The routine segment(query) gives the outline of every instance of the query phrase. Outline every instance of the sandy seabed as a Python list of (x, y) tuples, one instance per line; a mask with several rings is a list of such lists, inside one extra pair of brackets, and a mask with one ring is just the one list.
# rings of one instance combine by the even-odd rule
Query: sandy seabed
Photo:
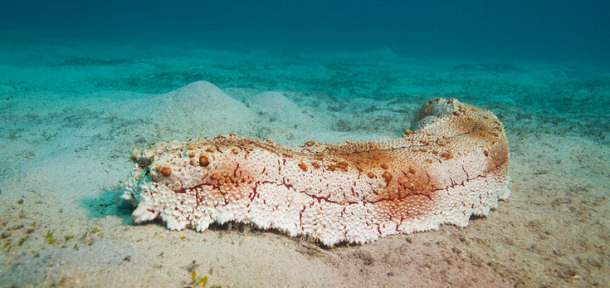
[[(0, 287), (172, 287), (201, 286), (201, 279), (207, 276), (207, 287), (603, 287), (609, 286), (609, 237), (610, 151), (609, 147), (610, 69), (598, 65), (488, 59), (407, 58), (386, 49), (356, 53), (242, 51), (201, 49), (196, 46), (116, 46), (85, 44), (37, 44), (25, 43), (0, 44)], [(160, 141), (233, 133), (261, 140), (268, 139), (294, 147), (310, 140), (331, 143), (396, 137), (409, 128), (419, 105), (434, 97), (449, 97), (493, 111), (505, 125), (511, 153), (511, 197), (486, 217), (472, 219), (466, 228), (444, 225), (437, 231), (385, 237), (371, 244), (323, 247), (310, 239), (297, 238), (236, 223), (215, 226), (201, 234), (192, 230), (168, 231), (161, 221), (137, 225), (129, 217), (134, 208), (118, 200), (132, 165), (129, 151)], [(207, 93), (189, 84), (203, 79), (221, 88), (224, 93)]]

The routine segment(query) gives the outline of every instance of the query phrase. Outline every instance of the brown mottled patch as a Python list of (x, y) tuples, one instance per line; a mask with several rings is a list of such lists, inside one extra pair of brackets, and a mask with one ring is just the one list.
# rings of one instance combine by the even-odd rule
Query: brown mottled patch
[(203, 155), (202, 154), (199, 158), (199, 165), (203, 167), (207, 167), (210, 163), (209, 158), (207, 156)]
[(486, 157), (490, 156), (489, 155), (489, 152), (486, 150), (483, 151), (483, 152)]
[(376, 177), (375, 176), (372, 172), (368, 172), (367, 175), (368, 177), (372, 179)]
[(353, 167), (359, 167), (364, 170), (370, 170), (379, 168), (382, 163), (391, 163), (395, 157), (394, 153), (385, 150), (384, 147), (380, 147), (378, 143), (368, 142), (355, 144), (347, 146), (336, 146), (336, 150), (330, 152), (329, 155), (324, 155), (327, 159), (329, 158), (339, 163), (344, 162)]
[(158, 165), (157, 170), (162, 176), (167, 177), (171, 175), (172, 173), (172, 171), (170, 167), (163, 166), (159, 166)]
[(383, 169), (386, 170), (389, 168), (387, 164), (383, 163), (379, 166)]
[(383, 177), (385, 182), (388, 183), (392, 180), (393, 177), (392, 174), (386, 171), (386, 172), (383, 173), (382, 176)]
[(308, 169), (307, 165), (305, 165), (305, 164), (301, 162), (301, 163), (298, 164), (298, 167), (303, 171), (307, 171)]
[(320, 165), (316, 162), (312, 162), (311, 165), (316, 169), (320, 168)]
[(305, 141), (305, 145), (309, 147), (311, 147), (315, 145), (315, 141), (310, 140), (306, 142)]
[(442, 153), (441, 153), (440, 157), (444, 159), (444, 160), (448, 160), (453, 158), (453, 155), (448, 152), (444, 152)]

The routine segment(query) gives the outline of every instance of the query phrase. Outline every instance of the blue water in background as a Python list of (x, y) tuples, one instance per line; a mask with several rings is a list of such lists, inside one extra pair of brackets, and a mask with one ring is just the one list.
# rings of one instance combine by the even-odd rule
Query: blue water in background
[[(0, 0), (0, 164), (0, 232), (3, 244), (0, 260), (0, 285), (47, 287), (59, 283), (68, 286), (72, 283), (113, 283), (101, 269), (121, 272), (136, 280), (157, 281), (153, 275), (166, 267), (171, 279), (186, 285), (186, 267), (196, 267), (194, 259), (204, 258), (212, 287), (217, 278), (239, 286), (242, 265), (255, 264), (252, 271), (275, 269), (269, 258), (240, 257), (253, 250), (221, 249), (210, 255), (190, 249), (180, 265), (151, 265), (152, 261), (175, 264), (181, 253), (167, 253), (136, 244), (142, 231), (132, 227), (106, 239), (80, 238), (79, 251), (65, 235), (108, 235), (118, 227), (117, 215), (127, 222), (132, 209), (116, 205), (117, 196), (132, 166), (129, 152), (153, 142), (211, 136), (228, 133), (295, 146), (310, 140), (336, 143), (386, 137), (400, 137), (413, 121), (420, 104), (437, 97), (453, 98), (492, 111), (504, 125), (510, 148), (513, 197), (493, 216), (502, 228), (474, 228), (469, 239), (445, 229), (438, 244), (441, 252), (456, 251), (442, 262), (437, 254), (421, 256), (439, 264), (416, 279), (449, 281), (462, 272), (479, 271), (483, 258), (497, 253), (482, 269), (496, 272), (507, 280), (529, 279), (523, 287), (597, 285), (604, 282), (607, 211), (610, 187), (606, 160), (610, 141), (610, 0), (449, 0), (389, 1), (253, 0), (249, 1), (153, 0)], [(379, 286), (389, 264), (422, 266), (416, 261), (393, 260), (380, 254), (365, 275), (355, 270), (341, 274), (371, 286)], [(228, 95), (204, 92), (181, 98), (166, 94), (203, 79), (222, 89)], [(283, 252), (275, 256), (295, 260), (324, 255), (297, 240), (294, 255)], [(254, 95), (266, 91), (280, 91), (287, 102), (256, 104)], [(154, 232), (153, 243), (160, 249), (182, 249), (176, 239)], [(335, 258), (350, 265), (366, 259), (344, 252)], [(253, 115), (230, 112), (243, 103)], [(47, 240), (54, 229), (59, 240), (55, 247)], [(415, 249), (428, 242), (407, 240)], [(33, 246), (45, 242), (46, 255)], [(381, 277), (368, 277), (377, 269), (384, 269)], [(33, 234), (22, 230), (38, 222)], [(278, 275), (285, 278), (295, 275), (282, 270)], [(48, 258), (56, 253), (74, 258)], [(451, 247), (469, 247), (463, 254)], [(388, 250), (386, 243), (371, 249)], [(71, 280), (74, 271), (85, 271)], [(136, 250), (150, 254), (136, 256)], [(145, 270), (148, 274), (131, 277)], [(497, 221), (506, 215), (508, 222)]]
[(439, 1), (302, 1), (293, 0), (277, 1), (200, 1), (194, 0), (172, 1), (123, 1), (119, 0), (97, 1), (65, 0), (57, 1), (25, 0), (21, 1), (4, 1), (0, 6), (0, 32), (29, 30), (49, 38), (117, 43), (144, 41), (168, 43), (195, 42), (211, 47), (230, 47), (234, 46), (265, 49), (338, 50), (360, 51), (387, 47), (401, 54), (462, 57), (503, 58), (519, 58), (569, 61), (576, 60), (609, 63), (610, 58), (610, 1), (596, 0), (585, 1), (547, 0), (529, 1), (525, 0), (503, 1), (472, 0), (462, 1), (443, 0)]

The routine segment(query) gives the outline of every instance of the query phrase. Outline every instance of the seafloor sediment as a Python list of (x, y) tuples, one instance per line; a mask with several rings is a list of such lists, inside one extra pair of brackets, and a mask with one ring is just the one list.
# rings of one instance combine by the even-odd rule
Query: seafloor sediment
[[(502, 60), (406, 58), (386, 49), (364, 53), (302, 53), (214, 51), (188, 47), (165, 48), (21, 43), (0, 45), (0, 243), (0, 284), (7, 286), (142, 286), (159, 287), (192, 285), (207, 277), (209, 286), (233, 287), (340, 286), (433, 286), (602, 287), (608, 285), (608, 192), (610, 188), (608, 124), (610, 69), (583, 63), (548, 63)], [(471, 219), (467, 229), (444, 225), (438, 231), (386, 237), (370, 244), (325, 248), (310, 240), (236, 224), (214, 226), (203, 234), (188, 230), (177, 232), (166, 230), (160, 222), (136, 226), (130, 218), (132, 207), (117, 201), (131, 166), (129, 152), (152, 142), (234, 133), (261, 140), (268, 138), (293, 147), (309, 140), (331, 143), (395, 137), (409, 127), (421, 102), (436, 97), (454, 98), (492, 111), (504, 124), (511, 151), (511, 196), (487, 217)], [(197, 80), (208, 80), (226, 92), (226, 97), (206, 96), (175, 98), (171, 92)]]

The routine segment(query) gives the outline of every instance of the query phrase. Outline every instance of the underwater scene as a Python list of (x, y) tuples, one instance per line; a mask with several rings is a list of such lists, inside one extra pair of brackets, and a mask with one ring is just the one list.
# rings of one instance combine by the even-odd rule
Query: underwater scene
[(29, 1), (0, 2), (0, 287), (608, 287), (610, 283), (610, 116), (610, 3), (606, 1), (448, 1), (202, 1)]

